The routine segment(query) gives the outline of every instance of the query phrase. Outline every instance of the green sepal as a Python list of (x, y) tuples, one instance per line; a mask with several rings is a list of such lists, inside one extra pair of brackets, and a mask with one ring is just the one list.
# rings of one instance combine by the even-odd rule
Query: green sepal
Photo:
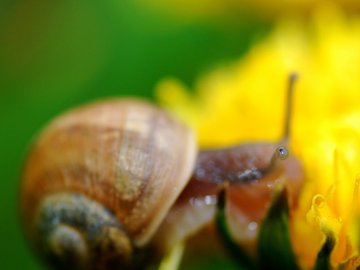
[(226, 201), (225, 194), (225, 188), (220, 193), (218, 197), (217, 209), (216, 218), (216, 222), (217, 230), (226, 248), (230, 255), (238, 265), (240, 270), (251, 270), (258, 269), (253, 261), (240, 247), (233, 239), (229, 231), (226, 217), (225, 208)]
[(299, 269), (292, 247), (289, 231), (289, 209), (286, 189), (282, 187), (275, 195), (267, 215), (260, 228), (258, 242), (258, 258), (261, 269), (269, 269), (286, 270), (290, 269), (295, 270)]
[(319, 252), (317, 256), (316, 262), (314, 268), (314, 270), (328, 270), (332, 269), (330, 260), (331, 254), (335, 246), (336, 241), (334, 236), (331, 232), (327, 232), (325, 233), (326, 237), (325, 242)]

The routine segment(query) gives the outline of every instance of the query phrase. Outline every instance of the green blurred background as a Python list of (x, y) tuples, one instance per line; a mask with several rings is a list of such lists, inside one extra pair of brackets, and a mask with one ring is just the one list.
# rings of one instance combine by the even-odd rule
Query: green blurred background
[(174, 76), (191, 86), (197, 77), (219, 63), (225, 63), (242, 55), (254, 41), (268, 31), (270, 25), (248, 18), (228, 18), (224, 20), (204, 18), (196, 20), (176, 18), (163, 12), (158, 12), (133, 1), (118, 0), (100, 1), (76, 0), (0, 0), (0, 99), (1, 125), (0, 142), (1, 186), (0, 193), (1, 217), (0, 230), (2, 238), (0, 247), (1, 269), (42, 269), (23, 240), (18, 217), (18, 190), (22, 164), (29, 142), (42, 126), (57, 114), (72, 106), (106, 96), (141, 96), (152, 100), (154, 87), (158, 81), (165, 77)]

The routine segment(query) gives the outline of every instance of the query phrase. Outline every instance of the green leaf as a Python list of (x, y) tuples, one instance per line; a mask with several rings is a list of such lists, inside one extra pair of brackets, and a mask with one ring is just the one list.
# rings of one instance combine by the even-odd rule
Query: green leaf
[(329, 270), (333, 268), (331, 268), (330, 257), (335, 245), (336, 241), (334, 235), (330, 232), (326, 232), (326, 240), (318, 254), (317, 257), (315, 265), (314, 270)]
[(289, 210), (286, 189), (283, 189), (276, 194), (268, 213), (260, 228), (258, 243), (258, 253), (260, 268), (263, 269), (269, 269), (286, 270), (290, 269), (294, 270), (299, 269), (292, 248), (289, 232)]
[(217, 208), (216, 223), (217, 229), (224, 244), (231, 257), (238, 263), (240, 270), (253, 270), (257, 268), (252, 260), (240, 247), (233, 239), (229, 231), (227, 222), (226, 218), (225, 207), (226, 202), (225, 197), (225, 189), (220, 192), (218, 199)]

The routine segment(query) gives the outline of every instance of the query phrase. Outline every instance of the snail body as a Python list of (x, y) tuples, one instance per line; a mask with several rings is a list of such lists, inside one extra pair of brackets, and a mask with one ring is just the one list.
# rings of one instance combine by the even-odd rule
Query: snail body
[(295, 195), (301, 184), (301, 165), (292, 156), (279, 164), (278, 160), (285, 158), (283, 149), (272, 143), (245, 144), (223, 149), (197, 150), (194, 132), (188, 127), (158, 108), (146, 102), (133, 99), (109, 99), (76, 108), (58, 117), (44, 129), (33, 144), (24, 168), (21, 190), (21, 213), (27, 237), (39, 254), (56, 269), (143, 269), (146, 261), (147, 247), (166, 253), (174, 244), (195, 234), (214, 220), (217, 196), (227, 186), (228, 216), (233, 237), (239, 242), (254, 241), (256, 234), (252, 228), (249, 232), (249, 223), (260, 222), (266, 213), (276, 183), (285, 179), (288, 187)]

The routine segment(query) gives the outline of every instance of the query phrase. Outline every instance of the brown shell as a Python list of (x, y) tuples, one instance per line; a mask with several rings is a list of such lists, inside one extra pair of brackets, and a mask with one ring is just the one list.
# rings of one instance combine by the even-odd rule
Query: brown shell
[(62, 192), (77, 192), (83, 194), (96, 201), (100, 202), (117, 216), (127, 232), (133, 239), (136, 246), (142, 246), (147, 243), (190, 178), (195, 162), (196, 152), (195, 139), (192, 131), (157, 108), (143, 101), (127, 99), (111, 99), (90, 104), (70, 111), (56, 119), (40, 134), (38, 140), (34, 143), (25, 166), (21, 191), (22, 195), (21, 207), (24, 220), (26, 224), (34, 219), (37, 206), (47, 195)]

